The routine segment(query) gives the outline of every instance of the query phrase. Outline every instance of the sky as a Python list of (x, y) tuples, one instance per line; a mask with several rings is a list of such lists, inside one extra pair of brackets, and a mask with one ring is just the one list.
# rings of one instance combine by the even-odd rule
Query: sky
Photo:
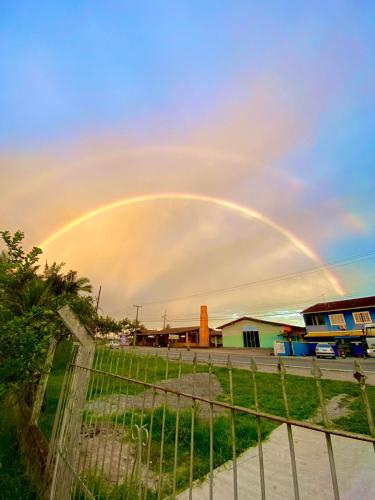
[(25, 231), (25, 246), (42, 245), (44, 262), (62, 262), (91, 279), (96, 294), (102, 285), (100, 311), (118, 318), (135, 314), (134, 304), (141, 304), (140, 318), (147, 326), (160, 327), (165, 310), (169, 324), (176, 326), (197, 324), (200, 304), (207, 304), (212, 327), (243, 314), (301, 324), (300, 310), (314, 303), (344, 297), (374, 295), (375, 262), (375, 4), (371, 1), (331, 1), (323, 2), (173, 1), (42, 2), (2, 2), (0, 20), (0, 228)]

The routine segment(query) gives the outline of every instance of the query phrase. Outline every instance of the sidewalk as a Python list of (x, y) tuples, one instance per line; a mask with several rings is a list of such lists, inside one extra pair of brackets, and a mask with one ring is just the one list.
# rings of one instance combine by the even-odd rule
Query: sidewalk
[[(375, 454), (372, 444), (336, 436), (332, 436), (332, 440), (341, 500), (371, 500), (375, 498)], [(325, 438), (324, 433), (293, 427), (293, 433), (296, 456), (300, 496), (301, 500), (330, 500), (334, 498)], [(294, 493), (286, 424), (283, 424), (272, 432), (269, 439), (263, 445), (265, 472), (266, 496), (267, 500), (288, 500), (294, 498)], [(258, 452), (256, 447), (248, 450), (240, 456), (237, 462), (238, 494), (239, 499), (261, 499)], [(233, 472), (232, 461), (214, 471), (214, 500), (229, 500), (233, 498)], [(193, 489), (193, 500), (205, 500), (209, 498), (209, 484), (208, 478), (201, 484), (195, 485)], [(180, 500), (188, 500), (190, 491), (186, 490), (176, 497)]]

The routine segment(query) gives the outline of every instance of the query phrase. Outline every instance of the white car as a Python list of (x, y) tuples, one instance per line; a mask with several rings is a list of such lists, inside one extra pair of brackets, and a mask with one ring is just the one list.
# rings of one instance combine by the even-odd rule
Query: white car
[(367, 352), (367, 356), (370, 357), (375, 357), (375, 346), (370, 346), (372, 347), (368, 347), (367, 351), (365, 352)]
[(105, 344), (105, 346), (111, 348), (111, 349), (115, 349), (120, 348), (120, 343), (118, 341), (114, 340), (111, 340)]
[(335, 351), (334, 352), (333, 346), (328, 343), (319, 343), (316, 345), (316, 349), (315, 353), (317, 358), (323, 357), (334, 358), (335, 360), (336, 356)]

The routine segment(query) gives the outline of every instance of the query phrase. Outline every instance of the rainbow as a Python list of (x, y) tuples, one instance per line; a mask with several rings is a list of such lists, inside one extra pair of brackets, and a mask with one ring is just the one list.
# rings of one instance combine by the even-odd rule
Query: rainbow
[[(248, 218), (257, 220), (267, 225), (282, 235), (292, 243), (301, 252), (320, 266), (325, 266), (319, 256), (300, 239), (290, 231), (268, 217), (253, 209), (226, 199), (218, 198), (201, 194), (181, 193), (158, 193), (126, 198), (96, 208), (78, 217), (62, 227), (52, 234), (37, 246), (43, 249), (74, 228), (83, 223), (98, 216), (116, 209), (131, 205), (161, 200), (183, 200), (203, 202), (212, 204), (232, 211)], [(327, 269), (323, 269), (323, 272), (335, 291), (339, 295), (344, 295), (345, 292), (336, 276), (332, 272)]]

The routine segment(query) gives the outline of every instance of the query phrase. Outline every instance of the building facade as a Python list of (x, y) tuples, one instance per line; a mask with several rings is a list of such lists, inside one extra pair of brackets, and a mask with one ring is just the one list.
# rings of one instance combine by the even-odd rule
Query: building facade
[(274, 348), (274, 341), (287, 340), (295, 341), (301, 340), (305, 332), (305, 328), (297, 326), (258, 319), (246, 316), (242, 317), (218, 327), (222, 331), (223, 347), (246, 348)]
[(195, 326), (171, 328), (166, 328), (159, 330), (146, 330), (140, 331), (137, 335), (137, 345), (143, 346), (172, 347), (176, 347), (180, 348), (187, 347), (192, 348), (197, 347), (201, 348), (222, 347), (222, 334), (220, 330), (209, 328), (208, 319), (207, 306), (202, 304), (200, 315), (200, 326)]
[(207, 344), (205, 337), (201, 343), (200, 326), (193, 326), (191, 327), (186, 327), (168, 328), (160, 330), (143, 330), (137, 333), (137, 345), (141, 346), (168, 347), (166, 346), (181, 348), (188, 347), (192, 348), (205, 347), (222, 347), (222, 335), (220, 331), (210, 328), (208, 330), (209, 339)]
[(333, 340), (346, 337), (351, 338), (358, 337), (375, 336), (375, 296), (361, 298), (321, 303), (316, 304), (302, 311), (307, 331), (306, 340)]

